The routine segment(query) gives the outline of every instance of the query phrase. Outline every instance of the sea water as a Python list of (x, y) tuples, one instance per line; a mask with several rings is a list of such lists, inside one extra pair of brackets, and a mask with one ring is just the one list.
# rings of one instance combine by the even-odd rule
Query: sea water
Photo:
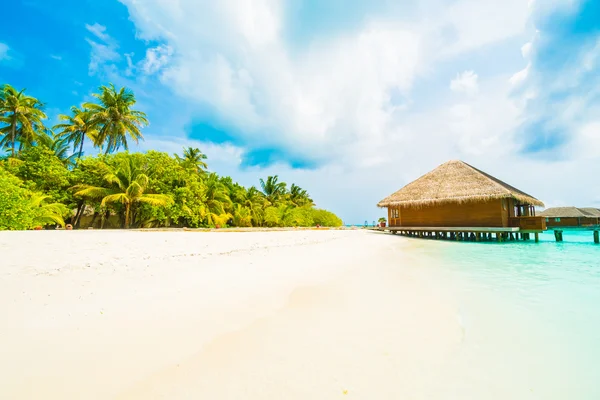
[(457, 321), (463, 330), (463, 340), (438, 380), (438, 386), (432, 389), (436, 399), (441, 391), (447, 399), (600, 399), (600, 246), (593, 243), (592, 232), (564, 232), (564, 242), (556, 243), (552, 233), (540, 234), (540, 242), (472, 243), (411, 239), (420, 259), (427, 260), (420, 268), (428, 268), (456, 301)]

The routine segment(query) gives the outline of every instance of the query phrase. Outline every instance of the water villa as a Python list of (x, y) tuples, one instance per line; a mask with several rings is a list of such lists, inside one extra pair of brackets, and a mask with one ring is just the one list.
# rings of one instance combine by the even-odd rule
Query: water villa
[(572, 228), (587, 227), (591, 227), (600, 225), (600, 209), (592, 208), (562, 207), (557, 207), (544, 210), (538, 215), (545, 217), (548, 228), (561, 227), (568, 227)]
[(542, 211), (539, 215), (545, 218), (548, 228), (553, 230), (557, 241), (563, 241), (563, 230), (590, 230), (594, 231), (594, 243), (600, 244), (600, 209), (594, 208), (560, 207), (555, 207)]
[(535, 206), (545, 206), (541, 201), (462, 161), (450, 161), (445, 163), (377, 203), (379, 208), (387, 208), (389, 225), (385, 230), (408, 236), (442, 239), (479, 241), (484, 240), (529, 240), (531, 232), (535, 234), (535, 240), (539, 240), (538, 234), (546, 229), (546, 218), (536, 215)]

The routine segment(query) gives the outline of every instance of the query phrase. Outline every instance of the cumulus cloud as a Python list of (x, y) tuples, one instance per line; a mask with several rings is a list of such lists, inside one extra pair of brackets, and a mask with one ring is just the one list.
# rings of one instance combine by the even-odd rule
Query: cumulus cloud
[(117, 52), (118, 44), (106, 31), (106, 27), (96, 23), (92, 25), (86, 24), (86, 29), (94, 35), (94, 39), (86, 38), (86, 41), (90, 44), (91, 48), (90, 62), (88, 67), (90, 76), (99, 73), (100, 69), (111, 62), (119, 61), (120, 57), (119, 53)]
[[(228, 129), (247, 148), (282, 148), (288, 155), (321, 163), (348, 160), (369, 165), (382, 164), (389, 140), (404, 142), (419, 134), (398, 123), (402, 114), (410, 111), (411, 95), (415, 81), (427, 74), (439, 59), (470, 51), (523, 33), (529, 8), (520, 0), (509, 0), (503, 3), (460, 0), (445, 6), (434, 0), (422, 0), (412, 12), (424, 23), (418, 24), (399, 13), (392, 16), (368, 17), (353, 29), (340, 31), (300, 45), (290, 43), (287, 28), (290, 10), (288, 2), (277, 0), (238, 1), (230, 0), (219, 2), (180, 0), (176, 2), (121, 0), (127, 7), (142, 39), (164, 42), (161, 46), (148, 50), (145, 59), (137, 68), (147, 74), (158, 74), (163, 82), (188, 101), (214, 110), (221, 121), (227, 121)], [(452, 85), (455, 89), (472, 95), (477, 92), (478, 76), (466, 72)], [(480, 18), (472, 17), (476, 11)]]
[(456, 78), (451, 81), (450, 86), (451, 90), (455, 92), (463, 93), (471, 95), (476, 94), (478, 90), (478, 75), (473, 72), (475, 71), (465, 71), (462, 73), (458, 74)]

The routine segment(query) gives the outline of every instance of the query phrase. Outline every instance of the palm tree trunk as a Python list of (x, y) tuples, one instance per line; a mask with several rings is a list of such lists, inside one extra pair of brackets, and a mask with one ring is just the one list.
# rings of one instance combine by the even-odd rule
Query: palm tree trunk
[(125, 216), (125, 229), (127, 229), (129, 228), (130, 216), (130, 211), (131, 211), (130, 207), (130, 203), (126, 203)]
[(75, 166), (77, 166), (81, 157), (82, 157), (82, 151), (85, 138), (85, 134), (83, 134), (82, 137), (80, 145), (80, 147), (76, 163), (75, 162)]
[(97, 218), (98, 214), (97, 210), (96, 212), (95, 210), (90, 224), (90, 227), (94, 228), (94, 224)]
[(78, 203), (78, 207), (74, 222), (73, 223), (73, 228), (75, 229), (79, 228), (81, 216), (85, 207), (85, 202), (86, 201), (82, 200)]
[(14, 159), (15, 155), (15, 150), (16, 142), (15, 144), (16, 134), (16, 121), (13, 121), (13, 123), (11, 127), (11, 133), (12, 151), (12, 156)]
[(106, 210), (102, 218), (101, 223), (101, 228), (99, 229), (103, 229), (106, 221), (110, 218), (110, 209), (106, 209)]

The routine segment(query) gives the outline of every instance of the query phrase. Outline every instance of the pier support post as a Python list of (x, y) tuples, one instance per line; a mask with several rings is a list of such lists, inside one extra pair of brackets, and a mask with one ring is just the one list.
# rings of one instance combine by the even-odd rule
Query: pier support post
[(539, 241), (539, 234), (537, 231), (535, 234), (535, 242), (538, 243)]
[(558, 230), (556, 230), (554, 231), (555, 237), (556, 242), (562, 242), (563, 240), (562, 231)]
[(594, 236), (594, 243), (596, 244), (600, 244), (600, 231), (596, 230), (595, 230), (593, 234)]

